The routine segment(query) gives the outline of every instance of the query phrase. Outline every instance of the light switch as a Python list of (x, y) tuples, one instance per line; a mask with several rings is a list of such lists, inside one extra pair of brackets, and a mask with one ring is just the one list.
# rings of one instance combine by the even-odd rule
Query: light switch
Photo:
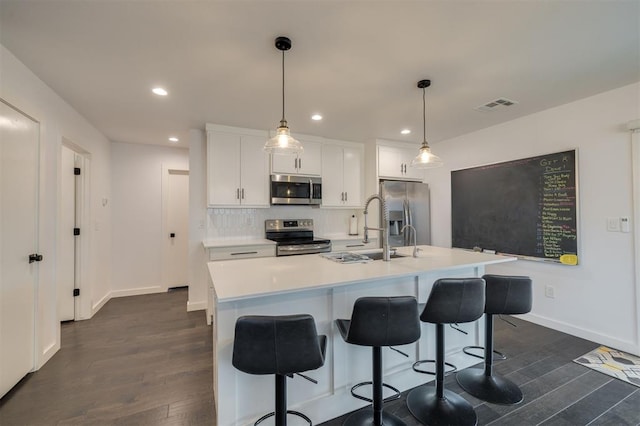
[(607, 220), (607, 231), (612, 232), (620, 232), (620, 221), (618, 217), (608, 217)]

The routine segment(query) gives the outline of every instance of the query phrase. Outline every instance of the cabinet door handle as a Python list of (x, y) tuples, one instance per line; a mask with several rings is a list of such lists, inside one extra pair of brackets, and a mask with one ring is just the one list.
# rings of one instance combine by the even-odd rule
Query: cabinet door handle
[(236, 190), (236, 198), (239, 199), (240, 199), (240, 190), (238, 187)]
[(403, 165), (401, 162), (401, 164), (400, 171), (402, 175), (403, 172)]
[(247, 252), (242, 252), (230, 253), (231, 256), (240, 255), (247, 255), (256, 254), (259, 252), (255, 251), (249, 251)]
[(407, 171), (407, 166), (405, 162), (404, 167), (404, 172), (406, 175)]
[(341, 201), (344, 201), (344, 192), (341, 192)]
[(364, 244), (353, 244), (351, 245), (346, 245), (346, 248), (360, 247), (364, 247), (366, 245)]
[(302, 160), (300, 157), (298, 160), (298, 168), (301, 169), (302, 167)]
[(245, 197), (244, 192), (244, 188), (242, 188), (241, 191), (241, 199), (244, 199)]
[(345, 202), (348, 201), (348, 193), (346, 192), (344, 192), (344, 200)]
[(298, 167), (298, 158), (295, 158), (294, 161), (294, 167), (297, 171)]

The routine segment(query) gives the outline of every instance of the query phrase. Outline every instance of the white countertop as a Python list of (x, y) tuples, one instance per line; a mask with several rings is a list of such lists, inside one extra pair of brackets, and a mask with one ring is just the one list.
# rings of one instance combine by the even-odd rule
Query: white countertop
[(351, 284), (364, 281), (379, 280), (391, 278), (413, 276), (432, 271), (478, 266), (518, 260), (514, 257), (429, 246), (418, 246), (422, 249), (417, 259), (411, 256), (414, 247), (400, 247), (398, 252), (408, 257), (395, 258), (388, 262), (378, 260), (367, 263), (343, 264), (326, 259), (319, 254), (296, 256), (273, 257), (209, 262), (208, 267), (218, 303), (285, 293)]
[[(329, 234), (324, 234), (320, 236), (316, 236), (316, 238), (321, 238), (333, 240), (360, 240), (364, 238), (363, 234), (361, 233), (357, 235), (350, 235), (346, 233), (333, 233)], [(370, 233), (370, 239), (375, 239), (373, 238), (372, 238)]]
[(205, 249), (211, 248), (222, 247), (238, 247), (242, 246), (263, 245), (274, 245), (277, 243), (268, 239), (258, 238), (239, 238), (224, 238), (204, 240), (202, 243)]

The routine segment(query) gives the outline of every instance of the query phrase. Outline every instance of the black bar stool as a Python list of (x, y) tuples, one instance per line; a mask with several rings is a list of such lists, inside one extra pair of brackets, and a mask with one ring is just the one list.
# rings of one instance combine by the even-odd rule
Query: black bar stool
[(480, 278), (473, 278), (459, 279), (446, 278), (437, 280), (434, 284), (423, 311), (420, 317), (421, 321), (436, 324), (436, 374), (435, 387), (428, 384), (417, 387), (410, 391), (407, 397), (407, 403), (410, 413), (423, 424), (434, 425), (477, 425), (477, 416), (471, 404), (455, 393), (444, 389), (445, 363), (444, 324), (462, 323), (475, 321), (482, 316), (485, 304), (485, 281)]
[(457, 373), (456, 378), (458, 383), (466, 392), (482, 400), (492, 403), (509, 405), (520, 403), (523, 399), (523, 393), (516, 384), (505, 378), (492, 373), (493, 361), (493, 316), (503, 314), (523, 314), (531, 311), (532, 303), (532, 282), (529, 277), (515, 276), (483, 275), (486, 285), (485, 328), (484, 368), (469, 368)]
[(395, 297), (365, 297), (357, 299), (354, 305), (351, 320), (339, 319), (335, 321), (339, 331), (345, 341), (352, 344), (372, 347), (372, 385), (373, 389), (372, 408), (355, 412), (344, 421), (343, 425), (354, 426), (358, 425), (393, 426), (401, 426), (406, 424), (397, 417), (383, 411), (382, 355), (380, 347), (409, 344), (415, 342), (420, 338), (420, 324), (418, 316), (417, 300), (411, 296), (399, 296)]
[(291, 377), (296, 374), (315, 383), (316, 381), (299, 373), (316, 369), (324, 364), (326, 345), (326, 336), (317, 334), (315, 322), (311, 315), (303, 314), (283, 316), (243, 316), (236, 320), (232, 363), (235, 368), (249, 374), (260, 375), (275, 374), (275, 411), (260, 418), (253, 425), (257, 425), (269, 417), (275, 416), (275, 426), (287, 426), (286, 414), (293, 414), (304, 419), (312, 426), (311, 420), (305, 415), (297, 411), (287, 410), (286, 380), (287, 376)]

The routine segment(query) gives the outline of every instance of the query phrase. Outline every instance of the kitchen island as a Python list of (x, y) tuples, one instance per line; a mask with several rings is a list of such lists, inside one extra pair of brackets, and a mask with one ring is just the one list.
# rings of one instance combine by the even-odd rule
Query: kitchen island
[[(327, 334), (328, 340), (325, 365), (317, 370), (305, 373), (318, 381), (317, 385), (296, 376), (288, 381), (288, 408), (306, 413), (316, 424), (362, 407), (367, 403), (350, 396), (350, 388), (357, 383), (371, 380), (371, 348), (345, 344), (333, 323), (336, 318), (350, 318), (353, 303), (358, 297), (412, 295), (422, 302), (426, 300), (434, 282), (437, 278), (482, 276), (486, 265), (517, 260), (510, 257), (421, 245), (418, 258), (411, 257), (413, 247), (398, 248), (398, 253), (407, 256), (395, 258), (388, 262), (377, 260), (366, 263), (340, 264), (317, 254), (311, 255), (209, 262), (213, 331), (214, 394), (218, 426), (247, 425), (274, 409), (274, 376), (248, 375), (235, 369), (231, 363), (235, 321), (242, 315), (281, 315), (307, 313), (315, 318), (319, 334)], [(435, 358), (435, 330), (432, 325), (422, 324), (422, 338), (416, 343), (399, 347), (409, 358), (390, 350), (383, 350), (384, 381), (403, 391), (429, 381), (434, 377), (413, 372), (411, 366), (418, 359)], [(447, 327), (445, 340), (447, 360), (456, 364), (461, 369), (477, 363), (478, 359), (463, 354), (460, 349), (467, 345), (480, 345), (483, 338), (483, 319), (476, 322), (459, 325), (468, 335)], [(291, 424), (295, 425), (298, 419), (291, 417)]]

